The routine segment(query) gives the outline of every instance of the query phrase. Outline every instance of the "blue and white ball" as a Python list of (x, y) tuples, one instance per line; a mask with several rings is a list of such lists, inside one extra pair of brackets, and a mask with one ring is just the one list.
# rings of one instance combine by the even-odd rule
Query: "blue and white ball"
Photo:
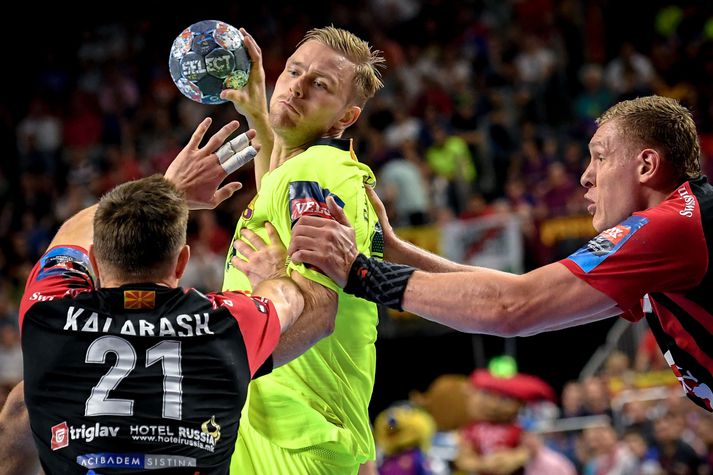
[(251, 65), (249, 57), (243, 43), (243, 36), (238, 29), (224, 22), (212, 20), (205, 20), (193, 24), (184, 30), (174, 41), (170, 52), (169, 63), (170, 74), (178, 89), (189, 99), (205, 104), (218, 104), (226, 102), (220, 98), (221, 91), (226, 88), (234, 89), (243, 87), (247, 83)]

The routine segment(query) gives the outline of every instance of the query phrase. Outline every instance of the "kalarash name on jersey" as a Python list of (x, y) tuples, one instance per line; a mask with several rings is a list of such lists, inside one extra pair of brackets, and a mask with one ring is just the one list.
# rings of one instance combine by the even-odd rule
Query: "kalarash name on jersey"
[(71, 306), (68, 310), (65, 324), (62, 330), (69, 331), (76, 331), (98, 333), (107, 333), (112, 332), (124, 335), (143, 336), (154, 336), (189, 337), (214, 334), (209, 327), (209, 313), (205, 312), (201, 314), (181, 314), (174, 316), (161, 317), (158, 326), (147, 320), (139, 318), (126, 320), (117, 330), (118, 325), (110, 316), (100, 315), (96, 312), (89, 313), (85, 308)]

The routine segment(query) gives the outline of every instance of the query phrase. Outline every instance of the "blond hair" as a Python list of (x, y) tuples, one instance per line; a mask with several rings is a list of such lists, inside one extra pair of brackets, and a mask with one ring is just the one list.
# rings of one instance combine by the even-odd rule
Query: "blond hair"
[(94, 237), (93, 245), (97, 261), (117, 277), (150, 281), (163, 276), (186, 242), (186, 234), (188, 215), (188, 208), (183, 193), (161, 175), (155, 175), (119, 185), (101, 198), (93, 221)]
[(386, 66), (381, 51), (372, 49), (368, 42), (361, 39), (349, 31), (331, 26), (326, 27), (313, 29), (307, 32), (297, 46), (298, 48), (307, 41), (314, 40), (338, 52), (354, 64), (355, 68), (354, 87), (355, 87), (354, 96), (355, 102), (362, 106), (383, 86), (380, 69)]
[(696, 129), (691, 113), (676, 100), (660, 96), (649, 96), (620, 102), (610, 108), (596, 120), (598, 126), (610, 121), (615, 121), (620, 129), (620, 133), (637, 141), (636, 145), (655, 148), (663, 154), (664, 159), (670, 163), (678, 174), (677, 179), (682, 180), (698, 177), (701, 173), (700, 162), (700, 146)]

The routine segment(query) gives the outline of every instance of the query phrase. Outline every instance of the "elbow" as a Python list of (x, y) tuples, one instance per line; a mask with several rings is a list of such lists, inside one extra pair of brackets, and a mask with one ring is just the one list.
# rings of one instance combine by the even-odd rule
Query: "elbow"
[[(487, 320), (485, 324), (485, 333), (506, 338), (524, 336), (529, 333), (527, 308), (519, 302), (509, 303), (495, 304), (487, 316)], [(478, 331), (482, 332), (483, 328), (479, 328)]]
[(334, 333), (336, 325), (336, 315), (333, 316), (335, 317), (327, 319), (323, 328), (323, 331), (322, 338), (328, 337)]

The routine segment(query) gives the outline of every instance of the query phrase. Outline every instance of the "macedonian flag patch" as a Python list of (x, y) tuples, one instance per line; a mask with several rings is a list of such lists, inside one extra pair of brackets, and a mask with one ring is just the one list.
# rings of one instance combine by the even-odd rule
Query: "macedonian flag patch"
[(137, 290), (124, 290), (124, 308), (133, 310), (144, 309), (150, 310), (155, 308), (156, 296), (155, 291)]

